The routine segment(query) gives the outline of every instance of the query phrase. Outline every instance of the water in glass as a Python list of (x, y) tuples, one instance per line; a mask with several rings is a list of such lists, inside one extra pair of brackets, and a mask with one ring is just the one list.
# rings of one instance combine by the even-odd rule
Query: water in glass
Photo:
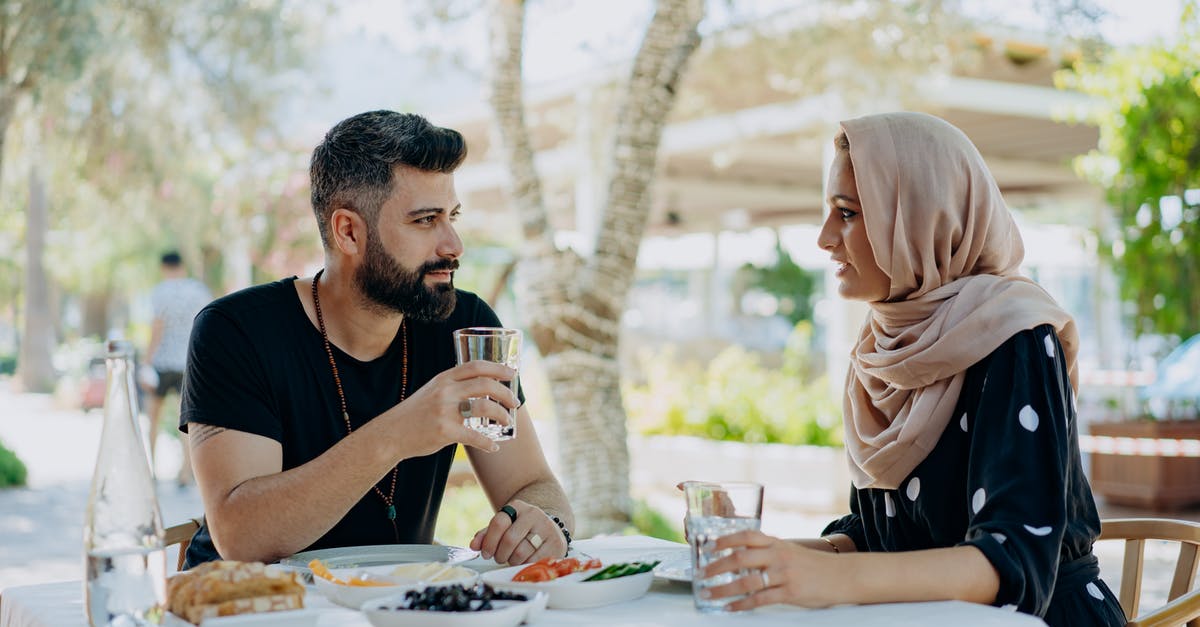
[(700, 611), (706, 613), (726, 612), (726, 605), (742, 597), (738, 596), (715, 599), (702, 598), (701, 592), (705, 589), (729, 583), (747, 574), (744, 570), (736, 573), (727, 573), (708, 578), (701, 578), (701, 570), (710, 563), (731, 554), (732, 550), (714, 551), (716, 540), (720, 537), (744, 530), (759, 530), (761, 521), (756, 518), (745, 518), (714, 516), (689, 517), (686, 521), (692, 553), (693, 575), (693, 591), (695, 607)]
[[(503, 364), (515, 370), (519, 370), (522, 334), (519, 330), (494, 327), (472, 327), (452, 331), (458, 364), (474, 360), (485, 360)], [(464, 418), (464, 424), (495, 441), (515, 439), (516, 409), (507, 410), (509, 425), (501, 425), (486, 417), (474, 415)], [(511, 380), (499, 382), (517, 394), (519, 376)], [(480, 398), (472, 397), (472, 409), (476, 407)]]

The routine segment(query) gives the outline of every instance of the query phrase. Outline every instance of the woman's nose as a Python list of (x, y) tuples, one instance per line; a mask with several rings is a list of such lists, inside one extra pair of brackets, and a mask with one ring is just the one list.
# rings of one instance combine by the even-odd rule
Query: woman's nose
[(840, 240), (840, 234), (835, 224), (833, 219), (836, 214), (834, 211), (830, 211), (826, 218), (818, 235), (817, 242), (818, 247), (824, 250), (831, 250), (835, 248)]

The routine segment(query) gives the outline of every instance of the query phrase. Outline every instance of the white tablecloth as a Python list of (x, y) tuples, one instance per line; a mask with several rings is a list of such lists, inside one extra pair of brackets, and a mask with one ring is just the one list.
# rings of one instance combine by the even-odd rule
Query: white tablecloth
[[(761, 608), (751, 613), (729, 616), (700, 614), (694, 610), (689, 584), (656, 581), (648, 595), (634, 601), (585, 610), (546, 610), (535, 623), (539, 627), (621, 625), (640, 627), (695, 627), (729, 625), (738, 627), (880, 625), (891, 627), (923, 627), (933, 625), (970, 625), (978, 627), (1037, 626), (1045, 623), (1033, 617), (991, 607), (961, 602), (908, 603), (842, 607), (814, 610), (781, 607)], [(82, 604), (83, 587), (80, 581), (7, 588), (0, 592), (0, 627), (86, 627), (86, 620)], [(687, 550), (686, 546), (641, 536), (626, 536), (588, 539), (575, 543), (576, 548), (605, 562), (650, 559), (677, 558)], [(306, 597), (306, 606), (320, 612), (319, 627), (365, 627), (369, 624), (361, 613), (333, 606), (313, 590)]]

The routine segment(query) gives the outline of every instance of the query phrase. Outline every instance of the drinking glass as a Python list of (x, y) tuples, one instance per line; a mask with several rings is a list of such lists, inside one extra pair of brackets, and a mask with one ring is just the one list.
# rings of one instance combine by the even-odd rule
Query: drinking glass
[[(485, 360), (503, 364), (518, 371), (522, 335), (519, 330), (493, 327), (472, 327), (452, 331), (458, 364), (474, 360)], [(515, 438), (516, 409), (508, 409), (509, 425), (501, 425), (492, 420), (482, 416), (465, 417), (463, 422), (466, 426), (482, 433), (494, 441), (506, 440)], [(500, 381), (512, 390), (515, 397), (518, 386), (518, 376), (514, 376), (511, 381)]]
[(760, 529), (763, 488), (761, 484), (745, 482), (714, 482), (688, 481), (683, 484), (687, 505), (685, 522), (692, 556), (692, 582), (694, 603), (697, 610), (704, 613), (718, 613), (729, 612), (726, 605), (742, 597), (726, 597), (718, 599), (702, 598), (702, 592), (709, 588), (726, 584), (746, 575), (749, 571), (740, 571), (703, 579), (701, 572), (705, 566), (732, 553), (731, 549), (716, 551), (715, 545), (718, 538), (743, 530), (756, 530)]

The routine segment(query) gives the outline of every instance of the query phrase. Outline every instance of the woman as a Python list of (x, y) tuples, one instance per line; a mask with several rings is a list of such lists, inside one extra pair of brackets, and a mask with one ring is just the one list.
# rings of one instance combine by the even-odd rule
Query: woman
[(789, 542), (752, 531), (722, 537), (716, 548), (735, 548), (734, 554), (707, 567), (706, 576), (749, 568), (754, 573), (712, 590), (713, 597), (749, 595), (732, 603), (735, 610), (776, 603), (816, 606), (840, 604), (956, 599), (1009, 607), (1045, 618), (1049, 625), (1124, 625), (1120, 605), (1102, 580), (1091, 547), (1101, 528), (1095, 504), (1081, 467), (1074, 406), (1078, 336), (1073, 320), (1041, 287), (1017, 274), (1024, 250), (1017, 228), (979, 152), (961, 131), (935, 116), (898, 112), (844, 121), (828, 183), (830, 210), (817, 243), (834, 258), (841, 296), (868, 302), (871, 310), (852, 354), (844, 402), (845, 436), (854, 482), (850, 514), (830, 524), (820, 539)]

